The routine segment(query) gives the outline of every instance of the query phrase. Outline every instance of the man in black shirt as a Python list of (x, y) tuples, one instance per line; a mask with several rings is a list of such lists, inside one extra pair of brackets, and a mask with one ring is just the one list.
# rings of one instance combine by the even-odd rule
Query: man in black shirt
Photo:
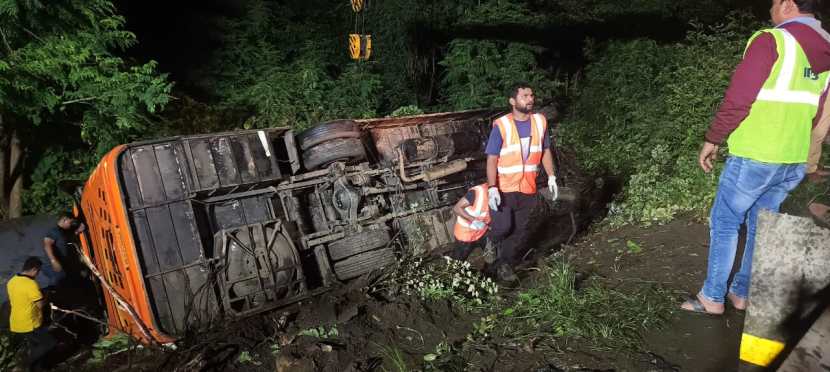
[(67, 270), (74, 271), (73, 262), (77, 260), (75, 253), (67, 244), (75, 235), (80, 234), (85, 228), (83, 224), (69, 214), (61, 214), (58, 218), (56, 226), (49, 230), (43, 240), (45, 252), (49, 260), (44, 264), (42, 270), (48, 281), (48, 286), (57, 287), (63, 282), (67, 275)]

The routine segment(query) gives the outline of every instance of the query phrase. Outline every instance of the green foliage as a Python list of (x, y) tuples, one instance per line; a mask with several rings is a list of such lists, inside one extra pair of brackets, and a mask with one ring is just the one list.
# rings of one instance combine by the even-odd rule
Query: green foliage
[(129, 66), (113, 53), (136, 44), (135, 35), (123, 29), (125, 20), (116, 14), (112, 3), (107, 0), (96, 0), (84, 2), (62, 1), (44, 3), (32, 1), (0, 0), (0, 15), (5, 20), (0, 26), (3, 42), (0, 46), (0, 112), (21, 131), (32, 131), (32, 126), (77, 123), (81, 126), (84, 139), (98, 148), (99, 154), (145, 128), (148, 122), (147, 115), (155, 112), (166, 104), (171, 86), (165, 76), (157, 73), (155, 61), (143, 65)]
[(21, 345), (13, 339), (12, 333), (6, 332), (2, 332), (0, 335), (0, 370), (5, 371), (13, 371), (18, 364), (17, 355)]
[(382, 368), (384, 372), (407, 372), (411, 370), (408, 368), (403, 352), (399, 348), (389, 345), (382, 345), (374, 344), (380, 347), (380, 351), (384, 361)]
[(626, 241), (626, 246), (629, 254), (638, 254), (642, 252), (642, 248), (640, 245), (633, 241), (629, 240)]
[(92, 347), (92, 357), (87, 360), (87, 364), (98, 365), (104, 363), (107, 357), (111, 355), (123, 352), (129, 349), (131, 344), (131, 339), (126, 334), (120, 333), (112, 337), (99, 339)]
[(430, 264), (422, 258), (414, 258), (406, 260), (385, 280), (374, 290), (384, 289), (405, 294), (415, 294), (426, 301), (450, 300), (455, 305), (468, 308), (474, 308), (496, 298), (498, 287), (490, 278), (485, 278), (471, 268), (470, 262), (460, 261), (445, 256), (443, 261)]
[[(74, 1), (65, 0), (48, 2), (16, 0), (0, 0), (0, 91), (0, 112), (3, 129), (0, 133), (0, 143), (7, 143), (12, 132), (19, 139), (27, 156), (26, 165), (21, 174), (31, 176), (25, 195), (27, 213), (42, 213), (67, 208), (67, 198), (57, 193), (57, 183), (63, 176), (82, 176), (91, 164), (90, 155), (102, 155), (116, 144), (130, 141), (149, 131), (152, 118), (168, 101), (172, 85), (163, 74), (156, 72), (156, 62), (134, 65), (129, 64), (116, 54), (136, 44), (135, 36), (124, 29), (125, 19), (117, 14), (110, 0)], [(50, 146), (74, 146), (72, 135), (80, 136), (95, 152), (79, 151), (70, 156), (70, 150), (52, 150)], [(65, 130), (70, 126), (79, 129)]]
[(409, 105), (400, 107), (392, 112), (389, 116), (394, 117), (399, 117), (419, 115), (424, 114), (423, 110), (417, 106), (413, 105)]
[(562, 85), (539, 66), (537, 59), (543, 49), (520, 43), (485, 40), (456, 40), (450, 43), (447, 54), (440, 64), (446, 68), (442, 83), (444, 98), (451, 109), (459, 110), (494, 107), (506, 107), (509, 91), (513, 84), (523, 81), (533, 86), (537, 101), (545, 102), (557, 94)]
[(259, 356), (257, 354), (253, 354), (246, 350), (247, 351), (242, 351), (237, 358), (237, 363), (242, 364), (250, 364), (258, 366), (262, 364), (263, 363), (257, 360)]
[(328, 330), (325, 326), (319, 326), (314, 328), (310, 328), (302, 330), (297, 334), (300, 336), (307, 336), (316, 338), (327, 339), (334, 338), (340, 335), (336, 325), (332, 325)]
[(622, 2), (613, 0), (561, 0), (554, 2), (544, 2), (540, 10), (554, 15), (554, 21), (565, 22), (605, 22), (624, 17), (641, 17), (644, 21), (664, 18), (686, 19), (695, 18), (716, 21), (720, 21), (727, 10), (736, 8), (736, 1), (695, 0), (635, 0)]
[(591, 46), (587, 52), (594, 60), (587, 68), (583, 85), (575, 101), (570, 118), (562, 126), (563, 143), (575, 149), (581, 165), (591, 171), (626, 176), (628, 180), (620, 197), (611, 207), (610, 221), (615, 224), (665, 222), (683, 211), (701, 215), (708, 209), (714, 196), (716, 178), (699, 170), (696, 159), (703, 136), (728, 84), (731, 73), (740, 59), (746, 39), (758, 25), (745, 15), (733, 13), (724, 24), (713, 27), (699, 27), (688, 33), (685, 42), (662, 46), (651, 40), (612, 41), (603, 47)]
[(477, 325), (471, 339), (497, 335), (510, 338), (521, 339), (530, 337), (551, 336), (558, 338), (577, 338), (585, 340), (595, 347), (636, 349), (640, 342), (639, 333), (664, 324), (673, 306), (671, 296), (662, 289), (645, 287), (626, 292), (616, 290), (594, 281), (578, 283), (575, 271), (567, 263), (557, 260), (543, 266), (539, 281), (531, 288), (521, 292), (510, 302), (495, 305), (491, 315), (483, 318)]
[(376, 116), (380, 100), (381, 79), (369, 64), (355, 63), (348, 60), (346, 47), (337, 41), (344, 37), (347, 24), (344, 20), (332, 15), (327, 5), (299, 4), (278, 4), (255, 0), (247, 2), (246, 14), (238, 18), (223, 19), (224, 37), (223, 44), (203, 74), (202, 85), (216, 94), (221, 107), (228, 109), (245, 108), (254, 114), (247, 126), (256, 127), (286, 126), (301, 128), (320, 122), (337, 118), (364, 118)]
[(56, 148), (47, 151), (33, 169), (31, 176), (31, 186), (25, 190), (23, 196), (25, 214), (47, 213), (54, 214), (66, 210), (73, 202), (69, 194), (59, 191), (59, 182), (63, 180), (76, 180), (83, 183), (86, 179), (90, 170), (96, 163), (97, 157), (90, 152), (76, 151), (67, 151), (60, 148)]

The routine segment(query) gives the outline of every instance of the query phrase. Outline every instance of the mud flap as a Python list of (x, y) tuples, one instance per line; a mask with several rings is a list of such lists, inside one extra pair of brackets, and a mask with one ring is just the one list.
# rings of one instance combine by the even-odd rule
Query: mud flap
[(830, 230), (816, 226), (811, 219), (775, 213), (767, 211), (760, 211), (758, 218), (749, 301), (740, 349), (741, 371), (751, 371), (769, 367), (779, 363), (786, 357), (786, 351), (799, 337), (793, 325), (815, 310), (819, 299), (817, 295), (830, 284), (830, 234)]

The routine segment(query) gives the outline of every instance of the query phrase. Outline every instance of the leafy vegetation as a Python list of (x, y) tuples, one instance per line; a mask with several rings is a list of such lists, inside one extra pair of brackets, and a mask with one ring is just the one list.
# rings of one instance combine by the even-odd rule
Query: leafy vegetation
[[(6, 174), (24, 177), (4, 177), (2, 208), (39, 214), (66, 207), (54, 187), (59, 179), (80, 177), (94, 165), (91, 154), (100, 155), (116, 144), (147, 137), (283, 125), (300, 128), (335, 118), (357, 118), (488, 107), (505, 107), (505, 89), (518, 80), (531, 81), (541, 102), (568, 101), (579, 67), (564, 67), (558, 45), (539, 35), (586, 29), (642, 17), (658, 20), (680, 18), (679, 30), (687, 18), (714, 19), (733, 2), (645, 0), (623, 5), (610, 0), (543, 2), (519, 0), (452, 1), (394, 0), (372, 3), (363, 18), (356, 18), (346, 3), (318, 0), (285, 3), (248, 0), (204, 23), (219, 29), (215, 51), (189, 71), (175, 102), (170, 102), (172, 84), (152, 60), (140, 64), (120, 56), (138, 42), (109, 0), (82, 3), (0, 0), (3, 42), (0, 46), (0, 125)], [(596, 42), (585, 50), (590, 61), (583, 89), (571, 111), (570, 145), (578, 148), (587, 166), (631, 176), (630, 193), (614, 206), (620, 221), (662, 220), (710, 198), (707, 193), (657, 207), (659, 201), (674, 198), (677, 189), (705, 190), (713, 182), (696, 176), (667, 135), (674, 130), (697, 133), (716, 102), (745, 38), (746, 19), (733, 19), (713, 30), (700, 26), (683, 43), (662, 45), (650, 40)], [(372, 60), (358, 64), (348, 59), (346, 34), (357, 31), (374, 35), (375, 43)], [(610, 161), (606, 149), (651, 155)], [(653, 196), (641, 194), (655, 184), (670, 183)], [(608, 138), (600, 142), (587, 129), (607, 130)], [(25, 153), (22, 172), (9, 163)], [(659, 138), (647, 143), (641, 136), (656, 130)], [(10, 196), (25, 187), (27, 196), (13, 200)], [(643, 215), (627, 215), (638, 206), (645, 206)], [(17, 143), (19, 152), (8, 151)]]
[(408, 367), (402, 351), (398, 348), (388, 345), (380, 345), (376, 344), (376, 346), (380, 348), (381, 355), (383, 356), (383, 366), (382, 368), (384, 372), (407, 372), (411, 370)]
[(447, 103), (451, 108), (459, 110), (488, 107), (506, 107), (510, 87), (516, 82), (525, 81), (532, 85), (539, 102), (549, 102), (563, 84), (554, 79), (538, 65), (537, 56), (544, 50), (526, 44), (495, 41), (456, 40), (450, 43), (447, 55), (440, 63), (447, 69), (442, 82)]
[(108, 338), (103, 338), (97, 341), (92, 347), (92, 357), (86, 361), (88, 365), (99, 365), (105, 362), (106, 358), (113, 355), (127, 351), (131, 347), (132, 341), (126, 334), (120, 333)]
[(748, 16), (738, 13), (729, 16), (724, 24), (709, 27), (697, 26), (682, 43), (662, 45), (650, 40), (612, 41), (602, 46), (592, 44), (587, 53), (594, 61), (587, 67), (582, 88), (575, 100), (569, 120), (563, 125), (563, 142), (577, 151), (580, 164), (590, 170), (620, 175), (627, 179), (623, 192), (611, 208), (610, 220), (613, 224), (666, 222), (679, 213), (703, 214), (712, 203), (717, 180), (714, 175), (708, 175), (699, 170), (696, 159), (703, 136), (728, 84), (729, 77), (740, 59), (746, 39), (759, 25)]
[(449, 300), (454, 304), (469, 309), (481, 306), (485, 303), (495, 299), (498, 291), (498, 285), (489, 278), (483, 277), (476, 270), (472, 269), (470, 263), (466, 261), (459, 261), (445, 256), (441, 262), (429, 262), (420, 257), (404, 260), (391, 275), (375, 288), (375, 290), (385, 290), (406, 295), (414, 294), (427, 301)]
[(312, 124), (336, 118), (362, 118), (375, 116), (380, 102), (380, 78), (371, 65), (349, 62), (345, 47), (339, 39), (348, 28), (346, 19), (330, 14), (329, 6), (318, 4), (279, 4), (258, 0), (246, 2), (247, 7), (240, 17), (225, 17), (221, 22), (224, 37), (220, 48), (202, 73), (201, 85), (216, 97), (221, 108), (231, 110), (245, 109), (253, 114), (247, 125), (253, 127), (285, 126), (304, 128)]
[(0, 370), (6, 371), (10, 371), (15, 369), (18, 363), (17, 356), (20, 349), (20, 343), (13, 340), (11, 332), (2, 332), (0, 335)]
[(536, 284), (507, 301), (499, 304), (476, 325), (476, 330), (471, 336), (471, 340), (491, 337), (521, 339), (548, 337), (563, 339), (581, 339), (598, 348), (621, 348), (636, 350), (639, 344), (641, 332), (664, 324), (674, 305), (670, 294), (659, 288), (646, 287), (627, 292), (609, 288), (604, 284), (588, 279), (580, 282), (574, 269), (568, 264), (558, 259), (554, 259), (542, 268)]
[[(135, 138), (151, 126), (151, 115), (160, 110), (168, 101), (172, 84), (156, 70), (156, 63), (152, 61), (142, 64), (130, 64), (115, 54), (136, 44), (136, 36), (124, 29), (125, 19), (116, 14), (112, 2), (107, 0), (78, 1), (40, 1), (0, 0), (0, 84), (0, 174), (1, 208), (8, 217), (20, 216), (22, 210), (21, 193), (24, 177), (32, 174), (33, 169), (41, 168), (40, 176), (49, 176), (51, 185), (56, 183), (55, 178), (64, 176), (63, 169), (43, 170), (60, 156), (49, 146), (76, 145), (71, 139), (80, 137), (100, 155), (116, 144)], [(28, 211), (47, 212), (57, 202), (46, 198), (53, 198), (58, 191), (54, 189), (45, 192), (41, 189), (28, 193), (27, 200), (34, 203)]]

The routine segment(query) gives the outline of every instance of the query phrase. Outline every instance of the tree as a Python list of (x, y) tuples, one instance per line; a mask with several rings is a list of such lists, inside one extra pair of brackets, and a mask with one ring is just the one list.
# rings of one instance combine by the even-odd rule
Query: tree
[(151, 122), (148, 116), (168, 103), (171, 86), (165, 75), (157, 73), (155, 61), (131, 66), (115, 54), (135, 44), (136, 36), (124, 29), (124, 19), (116, 14), (113, 4), (107, 0), (51, 0), (47, 2), (36, 0), (0, 0), (0, 209), (5, 217), (21, 216), (21, 195), (26, 166), (32, 145), (45, 143), (66, 144), (66, 138), (55, 138), (54, 134), (61, 132), (68, 126), (74, 126), (84, 141), (101, 154), (117, 143), (128, 140), (147, 128)]

